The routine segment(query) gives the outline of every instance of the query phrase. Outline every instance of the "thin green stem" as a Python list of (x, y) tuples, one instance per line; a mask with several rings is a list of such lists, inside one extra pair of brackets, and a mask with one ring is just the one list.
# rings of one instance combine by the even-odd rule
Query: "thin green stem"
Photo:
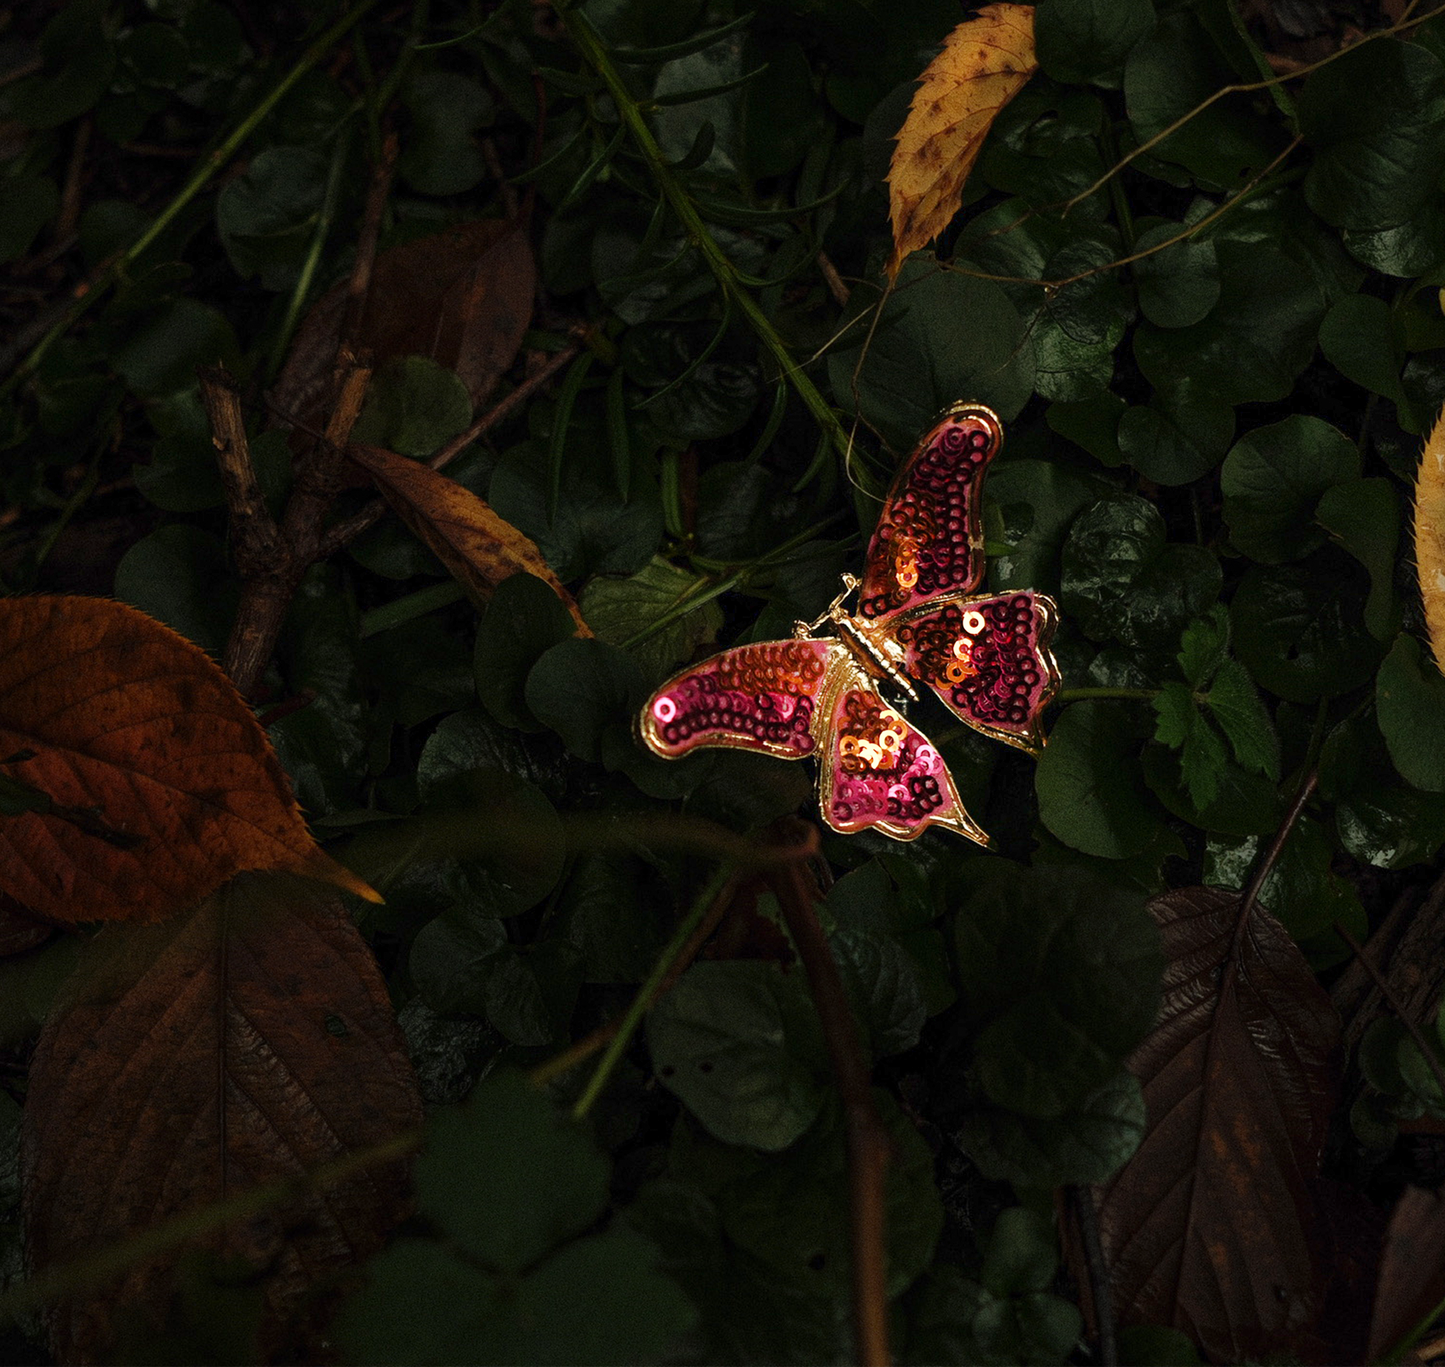
[(606, 1085), (652, 1002), (655, 994), (677, 958), (735, 871), (731, 862), (720, 866), (695, 900), (659, 957), (647, 979), (635, 996), (616, 1034), (612, 1039), (573, 1109), (574, 1119), (583, 1119)]
[(831, 407), (793, 357), (760, 306), (742, 284), (737, 271), (705, 225), (694, 202), (670, 168), (648, 124), (641, 105), (635, 100), (586, 17), (576, 7), (558, 11), (579, 52), (605, 82), (621, 117), (643, 157), (656, 184), (672, 208), (692, 245), (700, 252), (719, 285), (751, 327), (840, 454), (847, 455), (848, 438)]
[(1123, 688), (1115, 687), (1085, 687), (1081, 688), (1061, 690), (1053, 700), (1061, 705), (1089, 699), (1105, 699), (1150, 701), (1159, 696), (1162, 690), (1158, 689)]
[(359, 0), (309, 47), (297, 63), (270, 92), (203, 161), (172, 200), (158, 214), (148, 229), (110, 264), (25, 357), (0, 388), (0, 397), (10, 393), (38, 364), (51, 347), (82, 316), (167, 229), (237, 151), (296, 83), (376, 4), (378, 0)]
[(384, 632), (458, 601), (464, 596), (461, 587), (453, 581), (444, 581), (413, 592), (362, 614), (359, 629), (362, 639)]
[(348, 131), (343, 131), (334, 150), (324, 193), (311, 243), (288, 302), (286, 314), (277, 335), (267, 366), (268, 382), (274, 379), (280, 370), (309, 295), (334, 218), (339, 199), (343, 172), (351, 141)]

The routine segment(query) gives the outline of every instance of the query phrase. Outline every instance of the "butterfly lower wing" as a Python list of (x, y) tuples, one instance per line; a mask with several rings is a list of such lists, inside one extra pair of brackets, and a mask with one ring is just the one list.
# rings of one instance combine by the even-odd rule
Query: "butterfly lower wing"
[(872, 827), (898, 840), (913, 840), (931, 825), (941, 825), (986, 846), (989, 838), (965, 811), (945, 762), (923, 733), (888, 706), (858, 670), (823, 702), (829, 711), (826, 749), (820, 754), (819, 797), (821, 814), (831, 828), (846, 835)]
[(903, 648), (903, 671), (930, 686), (949, 709), (965, 723), (984, 734), (1027, 750), (1036, 751), (1043, 745), (1041, 715), (1059, 688), (1060, 676), (1049, 647), (1058, 620), (1053, 600), (1030, 589), (1008, 594), (979, 597), (959, 595), (904, 612), (881, 628)]
[(1002, 423), (994, 412), (978, 404), (955, 404), (925, 435), (896, 474), (869, 545), (859, 599), (859, 611), (864, 620), (876, 620), (947, 594), (972, 592), (981, 581), (985, 565), (979, 494), (985, 469), (1002, 445)]
[(652, 695), (642, 713), (639, 730), (644, 743), (662, 758), (676, 758), (698, 747), (739, 747), (788, 759), (801, 759), (815, 752), (814, 723), (818, 697), (825, 684), (830, 656), (841, 648), (835, 640), (797, 639), (737, 646), (674, 676)]

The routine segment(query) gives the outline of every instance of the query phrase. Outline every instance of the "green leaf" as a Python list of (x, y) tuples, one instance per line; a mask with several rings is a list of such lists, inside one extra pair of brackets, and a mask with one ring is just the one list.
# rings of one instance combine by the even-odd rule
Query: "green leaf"
[(105, 0), (74, 0), (48, 21), (39, 41), (45, 68), (39, 74), (17, 83), (6, 112), (26, 127), (37, 129), (53, 128), (70, 121), (93, 107), (110, 85), (116, 62)]
[(652, 1243), (627, 1226), (616, 1226), (566, 1246), (522, 1279), (511, 1296), (499, 1297), (497, 1318), (487, 1321), (460, 1360), (496, 1364), (534, 1363), (595, 1364), (599, 1367), (625, 1367), (662, 1360), (671, 1342), (691, 1326), (697, 1314), (674, 1281), (657, 1270), (658, 1251)]
[(875, 1059), (904, 1051), (916, 1045), (927, 1014), (918, 969), (904, 948), (891, 937), (855, 930), (839, 930), (829, 941), (868, 1048)]
[(1280, 400), (1288, 396), (1297, 378), (1312, 358), (1325, 301), (1310, 271), (1289, 257), (1267, 246), (1221, 240), (1216, 244), (1221, 286), (1219, 301), (1204, 319), (1190, 327), (1160, 328), (1146, 321), (1135, 331), (1134, 352), (1142, 372), (1161, 393), (1209, 396), (1223, 404)]
[(1133, 263), (1132, 270), (1137, 288), (1140, 310), (1148, 321), (1162, 328), (1190, 327), (1203, 320), (1215, 307), (1221, 292), (1220, 267), (1215, 242), (1207, 238), (1183, 238), (1173, 242), (1184, 230), (1185, 224), (1163, 223), (1149, 229), (1136, 238), (1134, 251), (1148, 253)]
[[(839, 1300), (847, 1294), (851, 1279), (847, 1146), (841, 1108), (834, 1103), (826, 1116), (785, 1154), (765, 1164), (760, 1163), (718, 1192), (723, 1224), (728, 1239), (761, 1264), (771, 1278), (812, 1295), (826, 1294)], [(888, 1287), (891, 1295), (902, 1291), (928, 1265), (944, 1223), (942, 1206), (934, 1179), (932, 1153), (886, 1092), (876, 1089), (873, 1095), (893, 1150), (885, 1191), (888, 1226)]]
[[(657, 555), (639, 573), (628, 579), (599, 577), (589, 582), (579, 601), (581, 612), (600, 640), (619, 647), (627, 647), (630, 640), (682, 607), (709, 583), (707, 579), (677, 567)], [(722, 611), (712, 598), (697, 607), (679, 614), (666, 626), (628, 650), (649, 678), (660, 679), (683, 662), (691, 659), (699, 646), (715, 641), (723, 622)]]
[(667, 920), (652, 883), (647, 880), (641, 860), (625, 855), (588, 854), (578, 857), (556, 903), (557, 935), (572, 944), (581, 956), (584, 981), (591, 983), (639, 983), (647, 976), (667, 939)]
[(1305, 565), (1253, 566), (1247, 571), (1230, 607), (1236, 653), (1257, 684), (1291, 702), (1312, 703), (1356, 688), (1370, 680), (1382, 652), (1366, 630), (1363, 622), (1364, 588), (1346, 560), (1332, 572), (1327, 561), (1315, 559)]
[(368, 1367), (466, 1361), (477, 1362), (476, 1345), (488, 1313), (496, 1309), (496, 1279), (476, 1268), (462, 1263), (435, 1242), (404, 1237), (368, 1262), (366, 1287), (346, 1300), (332, 1327), (348, 1361)]
[(1380, 642), (1389, 641), (1400, 625), (1394, 590), (1395, 561), (1400, 529), (1400, 506), (1394, 482), (1381, 476), (1342, 483), (1324, 491), (1315, 510), (1316, 519), (1338, 544), (1362, 564), (1370, 575), (1370, 592), (1364, 608), (1364, 620), (1372, 636)]
[(817, 1116), (827, 1093), (820, 1077), (823, 1061), (821, 1033), (810, 1001), (795, 974), (784, 975), (777, 964), (765, 961), (696, 963), (650, 1013), (647, 1031), (655, 1072), (712, 1134), (725, 1142), (771, 1151), (785, 1148), (801, 1135)]
[(1445, 148), (1436, 134), (1445, 114), (1445, 66), (1422, 45), (1385, 37), (1346, 52), (1309, 76), (1299, 100), (1300, 130), (1316, 153), (1303, 185), (1307, 201), (1316, 214), (1336, 227), (1372, 230), (1400, 225), (1435, 195), (1436, 184), (1445, 165)]
[(539, 719), (559, 734), (573, 754), (594, 763), (613, 761), (612, 768), (624, 750), (637, 743), (632, 740), (634, 722), (650, 691), (639, 665), (625, 652), (596, 639), (568, 639), (544, 652), (528, 675), (525, 690), (526, 705)]
[(1068, 1360), (1082, 1332), (1082, 1317), (1073, 1302), (1047, 1292), (1031, 1292), (1013, 1296), (998, 1296), (970, 1278), (958, 1266), (940, 1262), (930, 1271), (910, 1300), (915, 1304), (901, 1361), (913, 1367), (938, 1367), (943, 1364), (972, 1367), (1013, 1367), (1019, 1363), (1061, 1365)]
[(214, 536), (188, 524), (177, 523), (164, 526), (136, 543), (125, 553), (116, 569), (114, 592), (117, 598), (136, 607), (182, 634), (218, 659), (225, 647), (236, 602), (236, 589), (228, 569), (224, 548)]
[(1433, 859), (1445, 841), (1445, 794), (1428, 794), (1402, 786), (1365, 789), (1341, 798), (1335, 808), (1335, 825), (1342, 847), (1351, 857), (1384, 869), (1401, 869)]
[[(897, 450), (907, 451), (943, 408), (965, 394), (994, 408), (1007, 421), (1016, 416), (1033, 390), (1033, 362), (1022, 321), (1005, 294), (995, 284), (938, 268), (916, 257), (905, 263), (867, 351), (856, 385), (860, 412)], [(859, 352), (856, 348), (830, 353), (828, 374), (836, 401), (851, 410)]]
[[(1182, 754), (1147, 746), (1142, 757), (1143, 772), (1149, 788), (1171, 814), (1203, 830), (1236, 835), (1253, 835), (1275, 830), (1281, 815), (1281, 800), (1273, 782), (1244, 770), (1227, 757), (1223, 742), (1205, 718), (1196, 711), (1190, 723), (1191, 731)], [(1207, 777), (1191, 786), (1188, 762)]]
[(1117, 431), (1126, 405), (1124, 400), (1108, 391), (1102, 391), (1080, 401), (1052, 403), (1046, 413), (1046, 419), (1051, 429), (1090, 454), (1105, 466), (1117, 466), (1123, 459), (1117, 439)]
[(352, 439), (419, 459), (430, 455), (467, 428), (472, 418), (472, 402), (465, 385), (456, 374), (424, 356), (407, 356), (387, 361), (373, 377), (364, 406), (352, 434)]
[(1371, 295), (1356, 294), (1345, 297), (1335, 304), (1320, 324), (1319, 342), (1325, 356), (1346, 378), (1401, 405), (1406, 401), (1399, 375), (1405, 361), (1403, 327), (1388, 303)]
[(608, 1166), (587, 1135), (559, 1114), (549, 1097), (515, 1072), (499, 1072), (479, 1084), (462, 1107), (440, 1109), (432, 1117), (426, 1146), (416, 1164), (415, 1184), (420, 1210), (485, 1265), (503, 1272), (517, 1272), (529, 1266), (561, 1242), (586, 1230), (605, 1209), (608, 1199)]
[(0, 222), (0, 264), (17, 260), (26, 254), (42, 228), (54, 218), (60, 206), (60, 191), (54, 180), (47, 176), (31, 175), (11, 177), (5, 181), (5, 213)]
[(1121, 492), (1104, 496), (1074, 518), (1062, 556), (1061, 608), (1088, 635), (1096, 639), (1111, 637), (1127, 608), (1132, 587), (1144, 567), (1156, 559), (1165, 544), (1166, 532), (1163, 520), (1156, 507), (1138, 496)]
[(635, 477), (631, 498), (624, 501), (612, 486), (601, 422), (594, 430), (580, 424), (569, 435), (555, 519), (549, 515), (547, 466), (543, 447), (528, 441), (504, 454), (493, 475), (487, 497), (496, 513), (531, 538), (560, 580), (567, 583), (591, 573), (634, 574), (654, 555), (663, 533), (662, 513), (655, 485)]
[(1401, 633), (1381, 667), (1376, 682), (1376, 704), (1378, 721), (1397, 771), (1414, 787), (1432, 793), (1445, 792), (1445, 681), (1411, 634)]
[(484, 1009), (488, 1022), (514, 1044), (532, 1048), (564, 1041), (567, 1026), (574, 1012), (582, 978), (580, 955), (569, 942), (551, 940), (526, 946), (511, 947), (498, 955), (483, 985)]
[(1040, 68), (1055, 80), (1080, 84), (1118, 68), (1136, 43), (1153, 29), (1155, 21), (1153, 0), (1048, 0), (1038, 6), (1035, 22), (1035, 42)]
[(1185, 397), (1186, 390), (1174, 395), (1155, 394), (1147, 406), (1129, 407), (1118, 421), (1117, 438), (1119, 452), (1146, 478), (1166, 486), (1189, 484), (1215, 468), (1224, 456), (1236, 428), (1233, 409), (1206, 397), (1198, 400)]
[(1405, 278), (1421, 276), (1432, 270), (1445, 255), (1445, 209), (1438, 199), (1432, 199), (1398, 225), (1372, 230), (1345, 229), (1341, 236), (1342, 244), (1356, 260), (1384, 274)]
[(1229, 620), (1227, 612), (1222, 606), (1216, 605), (1210, 614), (1191, 623), (1182, 633), (1180, 652), (1176, 658), (1187, 681), (1194, 688), (1202, 688), (1224, 661), (1229, 639)]
[(455, 909), (429, 921), (414, 938), (408, 959), (408, 971), (422, 998), (431, 1009), (442, 1015), (466, 1012), (475, 1015), (485, 1015), (485, 989), (496, 956), (508, 943), (505, 927), (499, 919), (466, 913)]
[(1257, 561), (1273, 564), (1300, 557), (1319, 546), (1321, 538), (1313, 520), (1315, 504), (1329, 487), (1358, 479), (1360, 459), (1355, 445), (1336, 428), (1310, 415), (1293, 415), (1277, 423), (1248, 432), (1227, 455), (1221, 474), (1224, 510), (1233, 544)]
[(1038, 1118), (1060, 1117), (1113, 1077), (1121, 1062), (1149, 1029), (1156, 1011), (1162, 963), (1156, 929), (1145, 911), (1142, 896), (1070, 866), (1022, 868), (993, 859), (978, 866), (978, 881), (955, 918), (961, 997), (971, 1021), (982, 1027), (974, 1041), (974, 1072), (991, 1103)]
[(1013, 549), (989, 558), (989, 585), (994, 592), (1031, 587), (1047, 592), (1058, 589), (1060, 553), (1072, 521), (1081, 510), (1095, 502), (1109, 487), (1102, 478), (1052, 461), (1036, 460), (1003, 460), (994, 466), (984, 486), (985, 507), (1002, 510), (1005, 536)]
[(1280, 776), (1280, 758), (1279, 743), (1269, 716), (1247, 671), (1234, 659), (1226, 659), (1221, 663), (1207, 696), (1209, 710), (1229, 741), (1236, 759), (1246, 770), (1259, 773), (1277, 781)]
[(1064, 843), (1087, 854), (1110, 859), (1124, 859), (1142, 852), (1156, 836), (1160, 821), (1148, 800), (1141, 793), (1142, 779), (1137, 766), (1137, 729), (1126, 708), (1111, 702), (1083, 701), (1069, 706), (1056, 721), (1036, 769), (1035, 782), (1041, 822)]
[(494, 719), (503, 725), (528, 732), (545, 729), (526, 704), (525, 687), (530, 670), (548, 650), (573, 636), (576, 625), (554, 590), (543, 581), (527, 573), (516, 573), (500, 582), (477, 628), (474, 663), (478, 699)]
[(222, 365), (236, 373), (244, 370), (239, 343), (229, 321), (217, 310), (188, 298), (171, 301), (141, 324), (128, 326), (125, 341), (109, 357), (110, 363), (134, 393), (146, 398), (166, 396), (195, 385), (198, 367)]
[(318, 151), (302, 146), (276, 146), (263, 149), (250, 162), (243, 173), (225, 184), (216, 199), (216, 226), (233, 268), (243, 278), (258, 277), (263, 288), (278, 291), (294, 287), (311, 244), (328, 177), (328, 158)]
[[(1178, 7), (1161, 15), (1154, 30), (1131, 49), (1125, 69), (1124, 92), (1130, 122), (1139, 143), (1153, 137), (1241, 78), (1191, 9)], [(1153, 155), (1183, 165), (1198, 178), (1221, 187), (1237, 184), (1249, 170), (1262, 170), (1284, 144), (1280, 126), (1260, 112), (1250, 96), (1237, 94), (1213, 103), (1152, 149)]]
[(959, 1140), (984, 1176), (1029, 1187), (1105, 1182), (1131, 1157), (1144, 1136), (1146, 1121), (1144, 1098), (1137, 1079), (1121, 1068), (1113, 1078), (1063, 1116), (1043, 1119), (985, 1105), (970, 1110)]
[(491, 123), (494, 116), (494, 101), (485, 86), (460, 74), (434, 69), (416, 73), (406, 84), (403, 100), (412, 119), (412, 134), (405, 144), (398, 168), (410, 187), (421, 194), (443, 196), (463, 194), (472, 189), (487, 175), (486, 161), (473, 134), (477, 128)]
[(1183, 747), (1189, 735), (1192, 720), (1197, 711), (1191, 692), (1185, 685), (1172, 681), (1165, 684), (1160, 693), (1151, 701), (1157, 716), (1154, 736), (1159, 742), (1177, 750)]

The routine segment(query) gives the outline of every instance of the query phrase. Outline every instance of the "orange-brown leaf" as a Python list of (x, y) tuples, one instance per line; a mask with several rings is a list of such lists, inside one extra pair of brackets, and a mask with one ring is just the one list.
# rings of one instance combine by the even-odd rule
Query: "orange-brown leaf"
[(0, 817), (0, 890), (37, 915), (61, 921), (159, 920), (195, 903), (243, 869), (292, 869), (374, 898), (377, 894), (317, 848), (262, 730), (225, 675), (199, 647), (134, 608), (106, 599), (32, 595), (0, 600), (0, 770), (48, 795), (57, 810)]
[(351, 459), (369, 472), (385, 499), (414, 533), (438, 556), (473, 602), (484, 607), (501, 581), (519, 572), (531, 573), (551, 586), (576, 622), (579, 636), (592, 635), (573, 598), (555, 576), (533, 541), (499, 517), (483, 499), (429, 466), (380, 448), (355, 443), (347, 449)]
[(926, 246), (946, 228), (960, 207), (963, 188), (995, 117), (1037, 69), (1033, 35), (1033, 6), (998, 2), (981, 8), (977, 16), (958, 25), (945, 41), (944, 48), (923, 73), (907, 117), (899, 131), (888, 178), (894, 249), (886, 270), (894, 279), (908, 253)]
[[(424, 355), (458, 374), (477, 405), (515, 359), (532, 313), (536, 267), (522, 226), (505, 219), (469, 221), (380, 253), (374, 263), (371, 284), (355, 341), (370, 352), (375, 366), (401, 356)], [(277, 409), (322, 428), (318, 410), (329, 400), (334, 357), (347, 306), (347, 282), (340, 283), (312, 308), (299, 331), (272, 397)]]
[(1368, 1361), (1377, 1362), (1445, 1298), (1445, 1193), (1408, 1186), (1395, 1205), (1384, 1241), (1369, 1338)]
[[(243, 875), (191, 913), (155, 927), (109, 926), (88, 946), (60, 1007), (43, 1031), (32, 1063), (23, 1132), (26, 1226), (31, 1257), (39, 1267), (70, 1261), (163, 1221), (408, 1133), (422, 1122), (420, 1101), (383, 982), (369, 951), (338, 902), (285, 875)], [(209, 1237), (204, 1245), (264, 1273), (266, 1361), (289, 1349), (291, 1361), (309, 1329), (297, 1315), (338, 1270), (371, 1254), (408, 1208), (396, 1161), (361, 1169)], [(139, 1313), (158, 1325), (170, 1301), (173, 1263), (161, 1258), (133, 1267), (104, 1291), (54, 1307), (49, 1326), (58, 1362), (106, 1361), (116, 1316)]]

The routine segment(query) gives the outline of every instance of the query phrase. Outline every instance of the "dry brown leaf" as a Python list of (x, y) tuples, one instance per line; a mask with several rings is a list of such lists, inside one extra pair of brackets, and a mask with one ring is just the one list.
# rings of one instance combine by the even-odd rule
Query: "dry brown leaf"
[[(339, 904), (314, 887), (281, 875), (243, 875), (189, 914), (155, 927), (108, 926), (86, 949), (79, 969), (41, 1036), (31, 1069), (23, 1136), (26, 1227), (31, 1257), (38, 1267), (70, 1261), (166, 1220), (402, 1135), (421, 1125), (421, 1104), (383, 982), (369, 950)], [(205, 1245), (264, 1273), (266, 1358), (302, 1346), (311, 1328), (297, 1313), (324, 1310), (310, 1299), (339, 1269), (367, 1257), (408, 1210), (403, 1175), (395, 1164), (372, 1167), (210, 1237)], [(130, 1268), (116, 1285), (52, 1308), (48, 1326), (58, 1362), (105, 1361), (118, 1316), (139, 1313), (159, 1326), (170, 1301), (173, 1262), (158, 1260)]]
[(1445, 1193), (1409, 1186), (1401, 1196), (1391, 1217), (1383, 1246), (1367, 1355), (1370, 1362), (1378, 1361), (1445, 1298)]
[(886, 270), (892, 280), (909, 253), (924, 247), (946, 229), (960, 207), (963, 188), (994, 119), (1037, 69), (1033, 35), (1033, 6), (998, 2), (981, 8), (977, 16), (958, 25), (946, 39), (942, 52), (925, 69), (898, 137), (888, 177), (894, 249)]
[[(424, 355), (458, 374), (477, 406), (515, 359), (534, 307), (535, 266), (524, 228), (510, 220), (486, 219), (463, 223), (380, 253), (374, 263), (370, 288), (355, 341), (370, 353), (375, 367), (398, 356)], [(333, 361), (347, 305), (347, 283), (338, 284), (313, 307), (302, 324), (271, 398), (276, 408), (318, 429), (325, 426), (322, 409), (331, 399)]]
[(0, 817), (0, 890), (36, 915), (64, 922), (119, 920), (156, 921), (194, 904), (243, 869), (291, 869), (378, 900), (368, 885), (324, 854), (311, 838), (286, 778), (260, 726), (219, 667), (199, 647), (132, 607), (107, 599), (37, 595), (0, 600), (0, 762), (0, 771), (47, 794), (61, 812)]
[(1427, 440), (1417, 481), (1414, 521), (1415, 551), (1428, 637), (1437, 667), (1445, 674), (1445, 411), (1442, 412)]
[(1206, 887), (1171, 892), (1149, 904), (1161, 930), (1166, 959), (1163, 999), (1156, 1027), (1127, 1063), (1143, 1087), (1149, 1121), (1140, 1149), (1103, 1191), (1098, 1223), (1117, 1310), (1123, 1323), (1163, 1324), (1186, 1332), (1212, 1361), (1233, 1362), (1282, 1352), (1314, 1360), (1315, 1331), (1332, 1271), (1321, 1251), (1313, 1188), (1337, 1094), (1338, 1017), (1304, 958), (1278, 920), (1257, 906), (1239, 928), (1240, 896)]
[(573, 599), (554, 574), (533, 541), (498, 516), (483, 499), (430, 466), (377, 447), (354, 443), (346, 449), (350, 458), (370, 474), (385, 499), (407, 526), (439, 557), (472, 601), (483, 608), (500, 582), (521, 571), (543, 579), (554, 590), (577, 624), (577, 636), (593, 636)]

